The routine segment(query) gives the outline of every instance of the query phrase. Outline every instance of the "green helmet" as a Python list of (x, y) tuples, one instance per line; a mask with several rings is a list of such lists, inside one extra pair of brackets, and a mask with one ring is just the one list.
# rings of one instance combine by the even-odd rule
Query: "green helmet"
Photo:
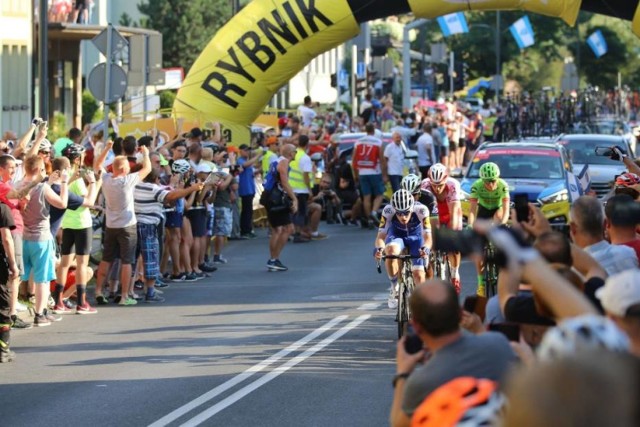
[(500, 171), (499, 166), (492, 162), (487, 162), (480, 167), (479, 174), (480, 178), (485, 181), (490, 181), (498, 179), (500, 175)]

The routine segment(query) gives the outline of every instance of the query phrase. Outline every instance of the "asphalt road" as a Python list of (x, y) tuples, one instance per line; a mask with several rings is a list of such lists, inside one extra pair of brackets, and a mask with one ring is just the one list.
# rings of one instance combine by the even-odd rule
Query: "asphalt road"
[[(326, 240), (300, 244), (288, 244), (280, 259), (291, 269), (287, 272), (267, 272), (267, 230), (259, 230), (256, 240), (230, 242), (223, 255), (230, 261), (209, 278), (193, 283), (174, 283), (164, 291), (165, 304), (141, 304), (133, 307), (98, 306), (99, 313), (91, 316), (65, 315), (63, 320), (48, 327), (12, 332), (12, 346), (18, 357), (15, 362), (0, 365), (0, 392), (3, 397), (1, 419), (4, 426), (160, 426), (369, 426), (387, 426), (393, 390), (390, 382), (394, 372), (396, 326), (393, 311), (386, 308), (387, 276), (377, 274), (371, 254), (375, 231), (324, 223), (320, 230), (331, 236)], [(463, 296), (474, 291), (475, 279), (472, 263), (462, 262)]]

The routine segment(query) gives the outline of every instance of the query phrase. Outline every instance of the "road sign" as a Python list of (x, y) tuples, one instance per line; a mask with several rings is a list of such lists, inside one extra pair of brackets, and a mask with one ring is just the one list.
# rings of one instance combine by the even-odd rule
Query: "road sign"
[(146, 83), (148, 85), (164, 85), (164, 72), (162, 69), (162, 35), (139, 35), (130, 37), (129, 54), (128, 80), (129, 86), (142, 86)]
[(447, 58), (447, 45), (444, 43), (435, 43), (431, 45), (431, 62), (437, 63), (444, 62)]
[(490, 84), (490, 88), (493, 90), (497, 92), (501, 91), (504, 86), (504, 81), (502, 75), (494, 75)]
[[(128, 46), (128, 42), (115, 28), (111, 28), (111, 43), (112, 53), (114, 54), (119, 52)], [(92, 42), (96, 47), (103, 55), (107, 56), (108, 29), (105, 29), (92, 39)]]
[(115, 64), (111, 64), (110, 75), (109, 94), (105, 97), (105, 84), (107, 67), (107, 63), (101, 63), (94, 67), (88, 76), (88, 88), (95, 98), (107, 104), (109, 104), (117, 101), (124, 96), (127, 88), (127, 76), (124, 70), (119, 66)]

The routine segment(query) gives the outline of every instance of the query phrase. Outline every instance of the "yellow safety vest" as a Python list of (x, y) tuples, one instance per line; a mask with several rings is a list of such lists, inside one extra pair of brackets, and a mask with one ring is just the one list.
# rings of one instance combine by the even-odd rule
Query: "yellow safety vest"
[(273, 152), (271, 151), (267, 151), (265, 155), (263, 157), (261, 167), (262, 165), (263, 179), (265, 178), (268, 173), (270, 168), (270, 164), (276, 159), (277, 159), (277, 155)]
[(309, 190), (304, 180), (303, 173), (300, 169), (299, 161), (305, 153), (303, 149), (297, 148), (296, 153), (294, 160), (290, 162), (290, 170), (288, 178), (289, 178), (289, 183), (294, 190)]

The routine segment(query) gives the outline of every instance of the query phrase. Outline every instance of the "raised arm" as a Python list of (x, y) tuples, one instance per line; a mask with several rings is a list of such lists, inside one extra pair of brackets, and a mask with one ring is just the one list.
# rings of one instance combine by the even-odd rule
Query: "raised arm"
[(143, 145), (140, 149), (140, 150), (143, 156), (142, 161), (142, 168), (138, 171), (140, 178), (141, 181), (150, 173), (152, 169), (152, 165), (150, 160), (148, 147), (144, 146)]
[(96, 175), (100, 174), (103, 168), (104, 162), (106, 159), (110, 150), (111, 150), (113, 146), (113, 142), (112, 140), (108, 140), (105, 144), (103, 150), (95, 160), (94, 163), (94, 171)]
[(42, 119), (36, 118), (30, 125), (26, 132), (21, 136), (13, 150), (13, 156), (18, 159), (23, 153), (26, 146), (28, 142), (32, 137), (34, 133), (38, 126), (34, 122)]

